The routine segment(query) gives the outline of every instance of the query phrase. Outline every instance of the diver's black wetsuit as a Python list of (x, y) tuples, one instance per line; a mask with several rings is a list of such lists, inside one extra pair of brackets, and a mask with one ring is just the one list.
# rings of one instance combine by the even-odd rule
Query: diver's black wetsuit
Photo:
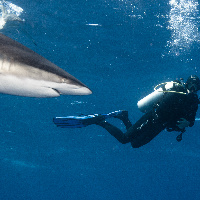
[(175, 89), (177, 90), (175, 91), (184, 92), (187, 94), (165, 92), (163, 100), (154, 108), (149, 112), (145, 114), (132, 126), (128, 118), (125, 120), (122, 119), (126, 127), (127, 131), (125, 134), (121, 130), (107, 122), (98, 123), (103, 127), (120, 142), (124, 144), (131, 142), (133, 148), (137, 148), (148, 143), (163, 130), (166, 128), (169, 131), (177, 131), (184, 132), (186, 129), (180, 129), (177, 125), (177, 121), (181, 120), (181, 118), (185, 118), (186, 120), (190, 122), (189, 127), (194, 125), (195, 118), (198, 107), (199, 101), (198, 97), (196, 93), (187, 93), (186, 89), (183, 86)]

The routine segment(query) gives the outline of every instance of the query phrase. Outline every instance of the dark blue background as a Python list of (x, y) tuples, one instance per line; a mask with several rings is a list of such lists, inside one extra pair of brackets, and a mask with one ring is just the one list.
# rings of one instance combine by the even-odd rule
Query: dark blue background
[[(130, 1), (108, 0), (46, 0), (22, 1), (15, 0), (11, 2), (25, 9), (21, 17), (27, 21), (23, 23), (8, 23), (1, 32), (20, 42), (50, 60), (82, 81), (92, 89), (93, 94), (89, 96), (61, 96), (57, 98), (46, 99), (19, 97), (0, 94), (0, 113), (1, 117), (0, 130), (1, 134), (0, 145), (0, 200), (35, 200), (39, 199), (58, 200), (63, 199), (72, 200), (135, 199), (139, 200), (150, 199), (169, 199), (180, 200), (199, 199), (200, 193), (200, 146), (199, 130), (200, 126), (198, 120), (193, 128), (188, 128), (183, 137), (183, 141), (179, 143), (176, 140), (177, 133), (164, 131), (148, 144), (138, 149), (132, 149), (130, 144), (122, 145), (111, 136), (103, 129), (94, 125), (79, 129), (59, 129), (53, 123), (51, 119), (55, 116), (98, 113), (105, 113), (120, 109), (124, 109), (129, 111), (131, 121), (134, 122), (142, 116), (136, 105), (138, 100), (153, 91), (153, 87), (160, 83), (182, 77), (186, 79), (191, 73), (199, 75), (199, 47), (198, 38), (185, 48), (175, 48), (167, 47), (167, 42), (172, 41), (172, 29), (168, 29), (171, 5), (165, 0), (134, 0)], [(198, 28), (199, 14), (193, 21)], [(124, 128), (121, 123), (111, 120), (120, 127)], [(86, 24), (99, 24), (99, 26), (90, 26)], [(200, 115), (199, 110), (196, 117)]]

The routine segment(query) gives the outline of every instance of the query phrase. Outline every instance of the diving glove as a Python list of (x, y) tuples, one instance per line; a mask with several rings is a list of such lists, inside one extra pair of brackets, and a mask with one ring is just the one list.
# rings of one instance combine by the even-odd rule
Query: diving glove
[(185, 127), (188, 127), (190, 123), (189, 121), (188, 121), (184, 118), (180, 118), (180, 120), (176, 122), (178, 123), (176, 124), (178, 128), (179, 127), (181, 129), (185, 129)]

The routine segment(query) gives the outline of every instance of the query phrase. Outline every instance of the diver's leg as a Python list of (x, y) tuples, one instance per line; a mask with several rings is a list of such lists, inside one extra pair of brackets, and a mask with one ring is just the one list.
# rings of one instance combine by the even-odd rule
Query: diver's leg
[(126, 136), (120, 129), (105, 121), (100, 121), (102, 122), (96, 123), (96, 124), (104, 128), (105, 129), (120, 142), (120, 143), (125, 144), (131, 141), (130, 140), (130, 139), (126, 137)]
[[(104, 128), (120, 142), (123, 144), (130, 142), (130, 139), (126, 137), (122, 131), (118, 128), (105, 121), (105, 116), (101, 115), (98, 115), (93, 118), (90, 118), (84, 121), (83, 123), (88, 124), (95, 124), (100, 126)], [(117, 118), (121, 120), (123, 120), (122, 121), (126, 127), (127, 131), (132, 125), (129, 119), (128, 118), (128, 111), (123, 111), (116, 116), (113, 118)]]
[[(99, 125), (104, 128), (113, 136), (120, 142), (123, 144), (130, 142), (134, 148), (137, 148), (149, 142), (165, 128), (165, 126), (155, 117), (153, 112), (149, 112), (144, 115), (132, 126), (128, 128), (127, 132), (123, 133), (121, 130), (116, 127), (105, 121), (100, 121), (95, 124)], [(127, 123), (129, 127), (129, 121), (130, 120), (125, 120), (129, 117), (125, 117), (124, 120), (124, 123)], [(122, 120), (123, 121), (123, 118), (119, 118)]]
[[(152, 140), (155, 137), (163, 130), (165, 129), (165, 126), (163, 122), (155, 116), (154, 112), (149, 112), (142, 116), (133, 126), (129, 127), (129, 128), (126, 133), (124, 133), (119, 129), (116, 127), (105, 121), (98, 122), (95, 124), (99, 125), (104, 128), (121, 143), (124, 144), (131, 142), (133, 148), (138, 148), (146, 144)], [(130, 124), (125, 120), (124, 119), (125, 123)]]
[(128, 111), (123, 110), (121, 113), (114, 117), (115, 118), (120, 119), (124, 124), (126, 128), (127, 131), (132, 125), (132, 124), (129, 119), (128, 116)]
[(147, 113), (140, 118), (125, 134), (127, 138), (132, 138), (131, 141), (132, 147), (134, 148), (138, 148), (148, 143), (155, 137), (163, 130), (166, 128), (164, 124), (160, 119), (158, 119), (155, 117), (153, 112), (149, 112), (151, 113)]

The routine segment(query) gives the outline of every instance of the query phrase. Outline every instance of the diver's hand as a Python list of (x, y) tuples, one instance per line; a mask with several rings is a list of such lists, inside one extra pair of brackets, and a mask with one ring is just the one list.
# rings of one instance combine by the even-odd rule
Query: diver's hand
[(183, 118), (182, 119), (181, 117), (179, 122), (178, 120), (176, 125), (181, 129), (185, 129), (184, 128), (189, 126), (190, 122)]

